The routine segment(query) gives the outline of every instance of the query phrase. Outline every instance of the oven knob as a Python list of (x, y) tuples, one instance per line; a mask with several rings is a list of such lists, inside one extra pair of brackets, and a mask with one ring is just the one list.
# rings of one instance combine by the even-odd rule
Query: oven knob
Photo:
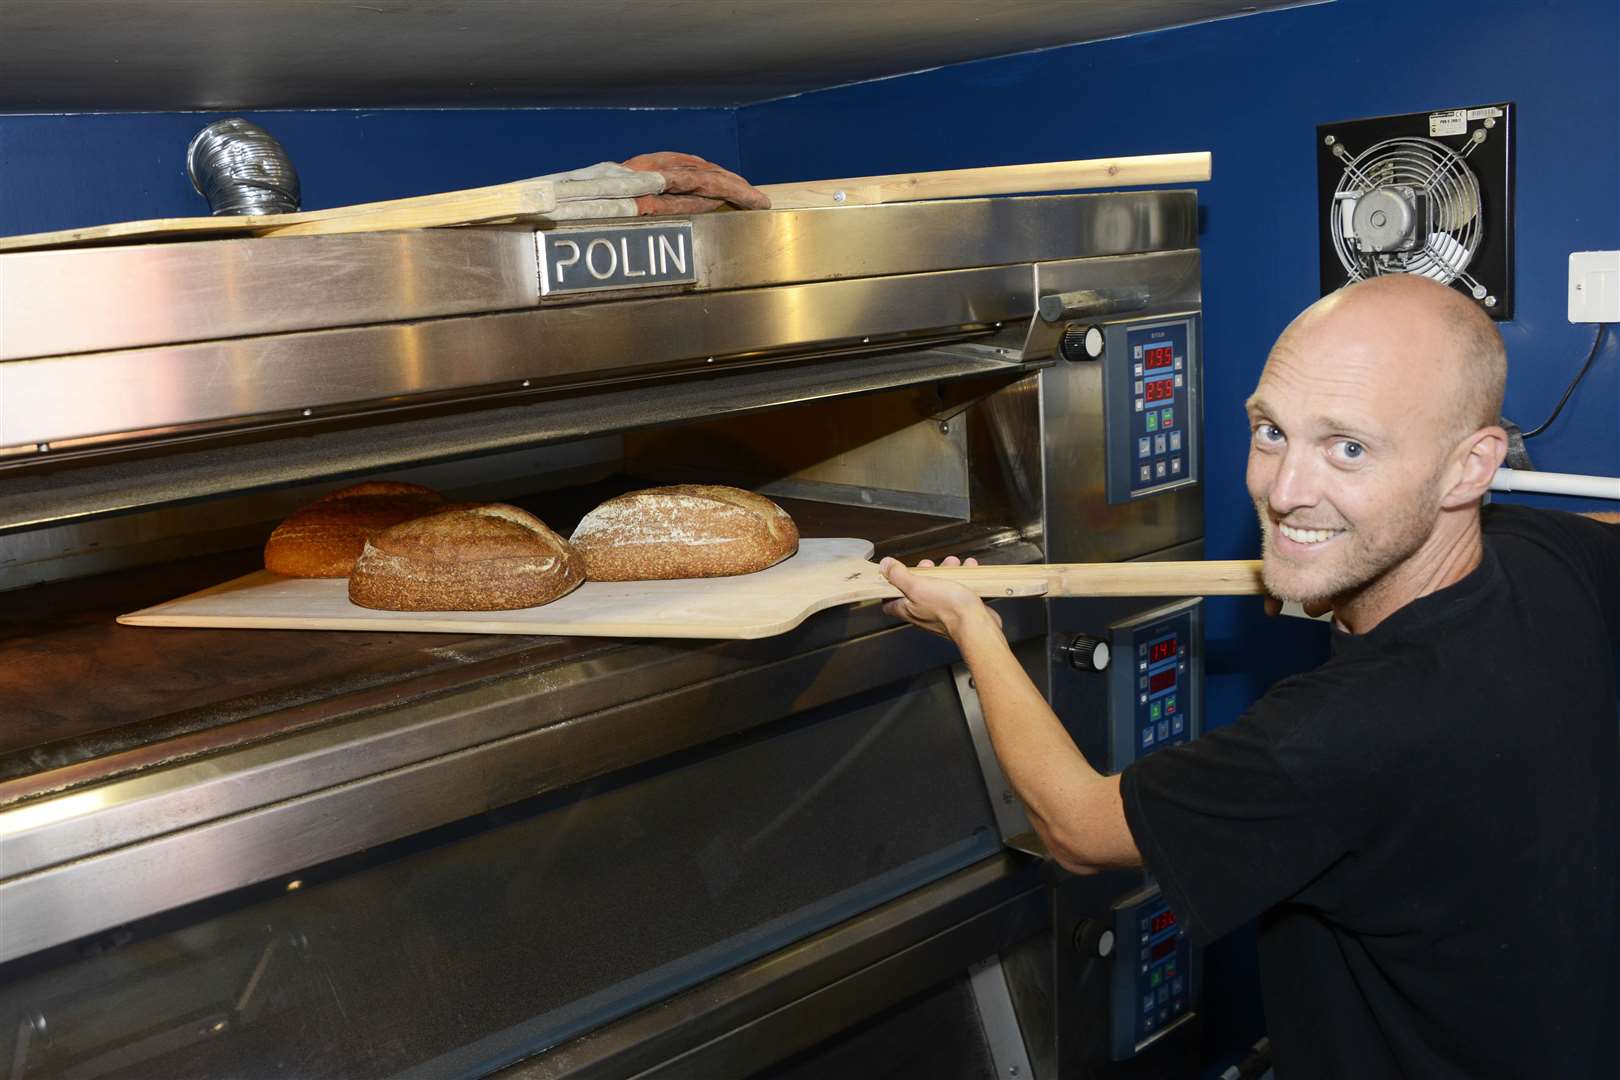
[(1077, 925), (1072, 936), (1074, 947), (1081, 956), (1087, 958), (1107, 958), (1112, 954), (1115, 943), (1115, 935), (1112, 929), (1099, 921), (1083, 918)]
[(1064, 358), (1072, 362), (1099, 359), (1104, 351), (1104, 334), (1099, 327), (1070, 324), (1065, 330), (1060, 343), (1060, 351)]
[(1109, 642), (1105, 639), (1085, 634), (1076, 634), (1059, 647), (1059, 651), (1074, 669), (1084, 671), (1105, 671), (1109, 665), (1111, 653)]

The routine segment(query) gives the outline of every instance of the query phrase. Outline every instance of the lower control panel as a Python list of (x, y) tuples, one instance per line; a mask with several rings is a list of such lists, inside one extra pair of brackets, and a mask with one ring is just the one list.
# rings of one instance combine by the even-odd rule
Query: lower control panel
[(1119, 901), (1114, 908), (1115, 947), (1112, 1015), (1112, 1056), (1115, 1061), (1126, 1060), (1192, 1017), (1196, 996), (1193, 948), (1157, 886), (1152, 885)]

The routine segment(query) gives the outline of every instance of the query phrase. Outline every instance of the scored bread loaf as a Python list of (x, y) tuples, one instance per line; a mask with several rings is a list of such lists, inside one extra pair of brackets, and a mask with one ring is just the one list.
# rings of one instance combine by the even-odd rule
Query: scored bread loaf
[(585, 579), (581, 559), (569, 544), (536, 517), (505, 503), (454, 508), (399, 524), (369, 539), (349, 579), (349, 598), (353, 604), (373, 609), (403, 611), (481, 611), (526, 608), (549, 603), (572, 591)]
[(432, 489), (409, 483), (374, 481), (357, 484), (329, 494), (296, 511), (276, 527), (264, 546), (265, 569), (285, 576), (319, 578), (348, 576), (369, 538), (387, 528), (443, 508), (443, 497)]
[(728, 576), (763, 570), (797, 552), (799, 532), (791, 517), (770, 499), (739, 488), (717, 485), (677, 485), (630, 492), (602, 503), (583, 518), (570, 539), (583, 559), (588, 580), (625, 581)]

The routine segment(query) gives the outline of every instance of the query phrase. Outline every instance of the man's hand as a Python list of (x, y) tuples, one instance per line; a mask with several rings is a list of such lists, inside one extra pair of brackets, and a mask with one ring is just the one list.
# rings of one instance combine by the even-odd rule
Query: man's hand
[[(1000, 616), (985, 606), (980, 598), (961, 585), (948, 581), (919, 577), (894, 558), (885, 558), (880, 564), (880, 572), (905, 595), (884, 605), (887, 614), (934, 633), (955, 639), (961, 628), (974, 619), (986, 618), (999, 630), (1001, 626)], [(941, 567), (977, 566), (977, 560), (970, 558), (964, 562), (953, 555), (942, 560)], [(935, 565), (931, 560), (921, 560), (918, 567), (931, 567)]]

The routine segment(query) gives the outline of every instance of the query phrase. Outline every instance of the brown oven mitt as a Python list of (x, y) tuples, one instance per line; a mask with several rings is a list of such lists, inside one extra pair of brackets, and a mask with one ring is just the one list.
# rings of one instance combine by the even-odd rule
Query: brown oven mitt
[(622, 163), (632, 170), (661, 173), (665, 180), (664, 193), (636, 196), (637, 215), (703, 213), (728, 205), (741, 209), (769, 209), (769, 197), (736, 174), (697, 156), (676, 152), (666, 151), (639, 155)]

